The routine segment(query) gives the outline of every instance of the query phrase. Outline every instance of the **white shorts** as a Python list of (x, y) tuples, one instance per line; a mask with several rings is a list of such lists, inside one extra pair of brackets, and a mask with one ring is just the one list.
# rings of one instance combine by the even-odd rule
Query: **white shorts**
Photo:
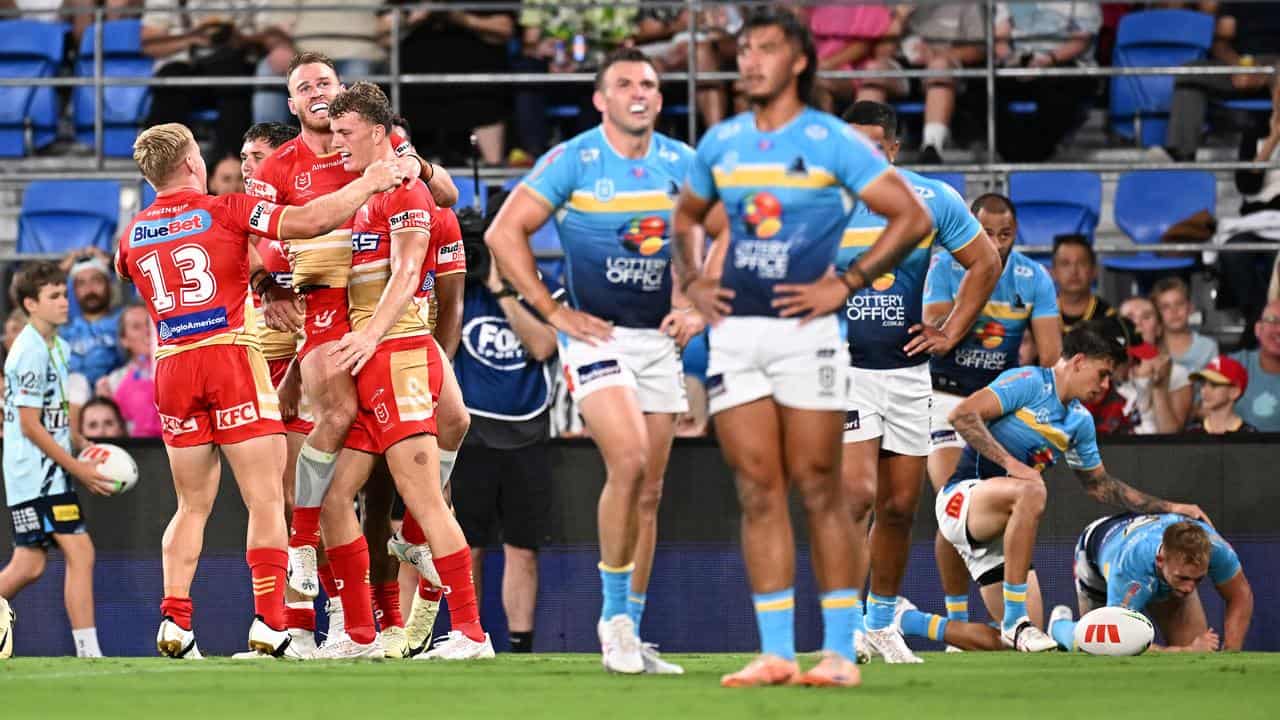
[(839, 319), (833, 314), (802, 325), (798, 319), (751, 316), (747, 317), (727, 317), (710, 330), (707, 388), (711, 414), (771, 396), (780, 405), (794, 409), (844, 412), (847, 399), (848, 350), (840, 331)]
[(891, 369), (867, 369), (855, 367), (850, 368), (850, 385), (843, 440), (847, 444), (881, 437), (880, 449), (904, 455), (923, 457), (929, 455), (930, 439), (930, 416), (933, 394), (928, 363), (914, 367)]
[(989, 541), (976, 545), (971, 543), (967, 529), (967, 517), (970, 505), (970, 492), (981, 480), (967, 480), (948, 486), (935, 499), (935, 513), (940, 533), (956, 549), (966, 565), (972, 578), (977, 581), (985, 574), (1003, 566), (1004, 560), (1003, 537), (998, 536)]
[(1076, 543), (1073, 575), (1078, 599), (1086, 601), (1092, 609), (1106, 605), (1108, 593), (1106, 580), (1094, 563), (1089, 560), (1087, 549), (1091, 536), (1098, 528), (1111, 519), (1111, 516), (1106, 516), (1092, 522), (1083, 532)]
[(950, 413), (963, 402), (966, 398), (956, 395), (934, 390), (931, 414), (930, 452), (944, 448), (962, 448), (967, 444), (954, 429), (949, 420)]
[(559, 355), (573, 400), (580, 404), (583, 398), (598, 390), (613, 387), (625, 387), (635, 389), (641, 410), (646, 413), (684, 413), (688, 408), (681, 358), (675, 340), (658, 330), (615, 327), (610, 340), (594, 345), (559, 334)]

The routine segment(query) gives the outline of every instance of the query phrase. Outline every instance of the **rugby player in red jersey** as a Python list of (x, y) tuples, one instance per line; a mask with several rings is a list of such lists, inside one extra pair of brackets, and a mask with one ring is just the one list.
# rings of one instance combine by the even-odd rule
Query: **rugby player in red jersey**
[(133, 220), (123, 237), (115, 261), (117, 272), (136, 284), (158, 329), (159, 345), (156, 352), (156, 398), (179, 506), (163, 538), (164, 594), (156, 649), (174, 658), (199, 656), (192, 627), (190, 590), (202, 544), (204, 529), (218, 488), (220, 448), (230, 463), (249, 513), (247, 561), (252, 573), (255, 613), (249, 634), (249, 649), (270, 655), (291, 655), (283, 605), (287, 556), (280, 475), (284, 464), (284, 428), (257, 335), (246, 318), (249, 234), (271, 237), (320, 235), (338, 226), (374, 193), (399, 185), (403, 178), (394, 164), (378, 163), (352, 184), (295, 209), (236, 193), (215, 198), (206, 194), (207, 171), (194, 138), (183, 124), (164, 124), (145, 130), (134, 144), (134, 158), (144, 177), (157, 191), (156, 200)]

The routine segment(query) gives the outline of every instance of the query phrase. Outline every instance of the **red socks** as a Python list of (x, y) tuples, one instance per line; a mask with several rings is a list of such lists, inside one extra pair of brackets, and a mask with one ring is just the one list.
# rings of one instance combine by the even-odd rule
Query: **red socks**
[(439, 602), (443, 596), (443, 588), (433, 588), (426, 585), (425, 581), (420, 579), (418, 586), (418, 594), (422, 599), (434, 602)]
[(474, 641), (480, 642), (484, 641), (484, 632), (479, 621), (479, 609), (472, 576), (472, 563), (470, 549), (466, 546), (449, 556), (435, 558), (435, 566), (441, 577), (448, 599), (448, 605), (452, 628), (461, 632)]
[(320, 542), (319, 528), (321, 507), (295, 507), (292, 514), (291, 531), (289, 541), (289, 547), (296, 548), (306, 546), (317, 547)]
[(408, 542), (415, 545), (425, 544), (427, 540), (423, 529), (413, 516), (412, 513), (406, 512), (402, 523), (401, 532), (402, 537)]
[(405, 627), (400, 607), (399, 594), (399, 585), (397, 581), (390, 581), (372, 586), (372, 597), (375, 610), (375, 617), (378, 621), (380, 627), (384, 630), (389, 627)]
[(314, 632), (316, 628), (316, 615), (314, 607), (310, 600), (292, 604), (287, 603), (285, 609), (286, 626), (291, 629), (299, 629)]
[(284, 599), (288, 558), (286, 550), (273, 548), (252, 548), (247, 551), (246, 559), (251, 571), (255, 613), (263, 618), (264, 622), (273, 629), (282, 629), (286, 627)]
[(183, 630), (191, 630), (191, 618), (193, 610), (193, 604), (190, 598), (181, 598), (165, 596), (161, 604), (161, 615), (170, 617)]
[(327, 561), (325, 564), (318, 566), (318, 576), (322, 587), (327, 597), (331, 599), (340, 597), (336, 581), (331, 567)]
[(345, 631), (356, 643), (365, 644), (372, 642), (376, 635), (371, 603), (371, 594), (369, 576), (370, 559), (366, 539), (362, 535), (350, 543), (327, 550), (333, 575), (340, 581), (339, 590), (345, 617)]

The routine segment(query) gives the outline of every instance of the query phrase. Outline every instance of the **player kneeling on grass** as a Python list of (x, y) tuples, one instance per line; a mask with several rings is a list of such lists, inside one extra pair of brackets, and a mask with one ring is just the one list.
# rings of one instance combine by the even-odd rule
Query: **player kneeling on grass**
[(374, 193), (399, 185), (402, 178), (389, 164), (378, 164), (341, 190), (318, 198), (301, 207), (286, 207), (238, 193), (214, 197), (206, 195), (206, 167), (190, 131), (179, 123), (149, 127), (134, 143), (134, 158), (144, 177), (157, 191), (156, 201), (136, 217), (122, 237), (115, 262), (118, 273), (134, 282), (158, 328), (159, 344), (156, 354), (156, 399), (179, 506), (163, 537), (164, 596), (156, 649), (171, 658), (200, 657), (191, 625), (192, 602), (189, 594), (220, 475), (219, 448), (231, 465), (248, 510), (247, 559), (252, 575), (255, 617), (249, 631), (249, 649), (265, 655), (300, 657), (287, 632), (284, 607), (287, 538), (281, 482), (286, 449), (277, 398), (251, 317), (246, 321), (249, 234), (274, 237), (313, 237), (340, 226)]
[(30, 318), (16, 338), (4, 366), (6, 386), (3, 455), (4, 487), (12, 524), (14, 550), (11, 560), (0, 574), (0, 659), (12, 655), (14, 614), (7, 600), (43, 575), (49, 546), (56, 543), (66, 561), (64, 598), (78, 657), (100, 657), (94, 618), (93, 578), (94, 548), (86, 530), (79, 502), (68, 477), (74, 477), (94, 494), (111, 495), (114, 485), (89, 464), (71, 455), (71, 434), (67, 396), (68, 354), (67, 344), (57, 336), (57, 328), (67, 322), (68, 313), (65, 275), (54, 263), (41, 262), (29, 266), (14, 280), (13, 296)]
[[(1183, 652), (1241, 651), (1253, 612), (1253, 595), (1235, 550), (1210, 525), (1174, 514), (1140, 515), (1126, 513), (1099, 519), (1088, 526), (1077, 541), (1074, 573), (1080, 614), (1106, 605), (1150, 614), (1168, 646), (1151, 646), (1152, 651)], [(1223, 638), (1209, 627), (1196, 587), (1208, 575), (1225, 603)], [(1051, 616), (1049, 631), (1061, 647), (1074, 650), (1075, 623), (1067, 606), (1057, 606)]]
[[(1105, 393), (1117, 354), (1124, 351), (1088, 325), (1066, 335), (1061, 359), (1051, 368), (1023, 367), (1003, 372), (993, 383), (969, 396), (950, 415), (951, 424), (967, 443), (958, 467), (935, 501), (935, 511), (942, 536), (955, 547), (981, 589), (991, 617), (1000, 619), (1002, 644), (1028, 653), (1055, 649), (1056, 643), (1041, 630), (1042, 610), (1037, 589), (1029, 594), (1028, 579), (1038, 524), (1046, 503), (1046, 488), (1040, 471), (1064, 456), (1089, 494), (1098, 501), (1138, 512), (1174, 512), (1207, 520), (1199, 507), (1168, 502), (1145, 494), (1107, 474), (1100, 457), (1092, 417), (1083, 404)], [(909, 610), (902, 617), (904, 634), (943, 639), (949, 621)]]

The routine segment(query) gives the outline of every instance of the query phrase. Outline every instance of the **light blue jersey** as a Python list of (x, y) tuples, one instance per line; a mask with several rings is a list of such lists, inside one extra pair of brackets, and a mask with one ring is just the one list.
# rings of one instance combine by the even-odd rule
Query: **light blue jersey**
[(771, 306), (776, 283), (808, 283), (818, 279), (834, 264), (843, 231), (854, 208), (855, 195), (891, 168), (877, 149), (838, 118), (807, 107), (783, 127), (770, 133), (757, 129), (754, 113), (743, 113), (708, 130), (700, 144), (686, 184), (693, 193), (707, 201), (722, 200), (729, 218), (731, 238), (722, 277), (722, 285), (735, 291), (732, 315), (777, 317), (780, 313)]
[[(1154, 515), (1135, 515), (1122, 524), (1112, 526), (1102, 540), (1097, 564), (1107, 582), (1107, 606), (1124, 606), (1139, 612), (1149, 603), (1164, 600), (1170, 596), (1171, 590), (1155, 566), (1156, 554), (1161, 545), (1165, 529), (1171, 525), (1189, 519), (1181, 515), (1169, 513)], [(1231, 580), (1241, 569), (1239, 558), (1231, 545), (1206, 523), (1196, 521), (1207, 531), (1211, 544), (1208, 577), (1215, 586)]]
[[(1002, 372), (1016, 365), (1022, 338), (1032, 319), (1058, 316), (1059, 312), (1054, 284), (1041, 264), (1014, 250), (1009, 255), (997, 284), (973, 327), (963, 340), (946, 356), (931, 359), (931, 371), (935, 388), (952, 394), (966, 396), (989, 384)], [(925, 282), (924, 305), (954, 301), (965, 270), (949, 253), (939, 252), (934, 256)]]
[(693, 158), (693, 149), (683, 143), (654, 132), (647, 156), (639, 159), (624, 158), (612, 148), (599, 125), (547, 151), (521, 185), (543, 201), (552, 211), (566, 259), (566, 284), (572, 306), (624, 327), (657, 328), (670, 309), (672, 282), (670, 268), (671, 209)]
[(43, 426), (60, 446), (71, 452), (69, 410), (65, 394), (68, 375), (68, 344), (56, 335), (52, 348), (33, 326), (28, 324), (15, 339), (5, 363), (6, 380), (3, 462), (6, 502), (12, 506), (38, 498), (67, 492), (71, 489), (63, 469), (39, 450), (21, 431), (19, 413), (21, 407), (40, 408)]
[[(1053, 368), (1022, 367), (1006, 371), (988, 386), (997, 396), (1004, 415), (987, 423), (990, 433), (1015, 459), (1039, 471), (1056, 463), (1064, 455), (1070, 468), (1078, 470), (1089, 470), (1099, 467), (1102, 463), (1097, 445), (1093, 417), (1078, 399), (1065, 406), (1058, 397)], [(1008, 475), (1005, 469), (966, 445), (956, 470), (948, 484)]]
[[(934, 229), (892, 270), (875, 279), (871, 285), (846, 300), (845, 314), (852, 366), (869, 369), (893, 369), (917, 366), (929, 361), (926, 353), (909, 358), (902, 348), (911, 340), (909, 329), (922, 321), (922, 298), (931, 249), (936, 242), (943, 250), (957, 252), (974, 240), (984, 231), (957, 192), (947, 184), (906, 170), (898, 170), (933, 215)], [(837, 271), (843, 272), (873, 245), (887, 225), (886, 219), (870, 211), (863, 202), (858, 202), (842, 237), (836, 263)]]

